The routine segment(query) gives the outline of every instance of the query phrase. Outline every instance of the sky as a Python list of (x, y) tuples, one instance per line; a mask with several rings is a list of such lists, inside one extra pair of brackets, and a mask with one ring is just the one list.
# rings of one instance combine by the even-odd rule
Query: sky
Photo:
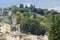
[(31, 4), (35, 5), (36, 7), (43, 8), (47, 8), (52, 9), (50, 8), (56, 9), (60, 9), (60, 0), (0, 0), (0, 8), (8, 7), (14, 5), (19, 6), (21, 4), (28, 5), (29, 6)]

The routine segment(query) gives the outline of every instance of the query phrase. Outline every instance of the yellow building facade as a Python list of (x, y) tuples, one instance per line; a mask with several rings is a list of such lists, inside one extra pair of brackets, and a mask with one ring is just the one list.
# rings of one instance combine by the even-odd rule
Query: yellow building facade
[(10, 25), (5, 23), (0, 23), (0, 34), (2, 34), (9, 33), (11, 29), (10, 30)]

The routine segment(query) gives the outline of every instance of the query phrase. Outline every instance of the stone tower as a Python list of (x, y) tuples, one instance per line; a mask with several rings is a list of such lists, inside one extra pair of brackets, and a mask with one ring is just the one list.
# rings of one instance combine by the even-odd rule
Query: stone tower
[(17, 19), (16, 18), (12, 18), (12, 31), (16, 31), (16, 29)]

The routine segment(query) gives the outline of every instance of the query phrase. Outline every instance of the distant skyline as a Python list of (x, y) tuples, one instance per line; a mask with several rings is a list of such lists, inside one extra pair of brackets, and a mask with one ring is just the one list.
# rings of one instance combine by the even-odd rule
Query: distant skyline
[(42, 8), (46, 8), (50, 9), (48, 8), (52, 9), (50, 8), (56, 9), (60, 9), (60, 0), (0, 0), (0, 8), (8, 7), (14, 5), (19, 6), (21, 4), (28, 5), (29, 6), (31, 4), (35, 5), (37, 7)]

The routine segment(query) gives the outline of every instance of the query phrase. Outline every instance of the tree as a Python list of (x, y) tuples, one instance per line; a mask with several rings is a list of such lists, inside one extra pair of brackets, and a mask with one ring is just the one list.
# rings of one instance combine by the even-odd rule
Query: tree
[(35, 8), (34, 7), (33, 12), (37, 13), (37, 8)]
[(10, 7), (12, 11), (12, 13), (16, 13), (17, 11), (17, 6), (14, 5)]
[(33, 11), (35, 7), (36, 6), (31, 4), (29, 8), (29, 11), (30, 9), (32, 13)]
[(48, 12), (49, 12), (48, 9), (43, 9), (44, 15), (45, 16), (47, 16)]
[(16, 18), (16, 14), (12, 14), (11, 16), (12, 18)]
[(23, 4), (20, 4), (20, 8), (24, 8)]
[(25, 12), (26, 9), (22, 8), (18, 8), (18, 11), (22, 13)]
[(41, 15), (44, 15), (43, 9), (39, 8), (37, 8), (37, 13)]
[(24, 17), (28, 17), (29, 18), (32, 14), (28, 12), (25, 12), (23, 13)]
[(52, 9), (49, 11), (52, 15), (58, 14), (57, 13), (57, 11)]
[(10, 24), (10, 21), (7, 16), (4, 16), (4, 18), (2, 18), (1, 22)]
[(40, 21), (34, 18), (30, 19), (28, 18), (26, 18), (22, 20), (20, 26), (21, 32), (26, 33), (30, 32), (31, 34), (38, 35), (44, 35), (46, 31), (45, 27), (40, 26)]
[(6, 8), (4, 8), (3, 13), (3, 15), (7, 15), (8, 13), (8, 9)]
[(27, 4), (26, 6), (25, 4), (25, 8), (28, 8)]
[(18, 25), (24, 17), (22, 13), (20, 12), (16, 12), (17, 20)]
[(59, 14), (58, 15), (54, 15), (52, 16), (52, 20), (51, 23), (52, 21), (51, 26), (49, 32), (49, 40), (60, 40), (60, 15)]
[(34, 18), (36, 18), (36, 14), (34, 12), (33, 17)]

